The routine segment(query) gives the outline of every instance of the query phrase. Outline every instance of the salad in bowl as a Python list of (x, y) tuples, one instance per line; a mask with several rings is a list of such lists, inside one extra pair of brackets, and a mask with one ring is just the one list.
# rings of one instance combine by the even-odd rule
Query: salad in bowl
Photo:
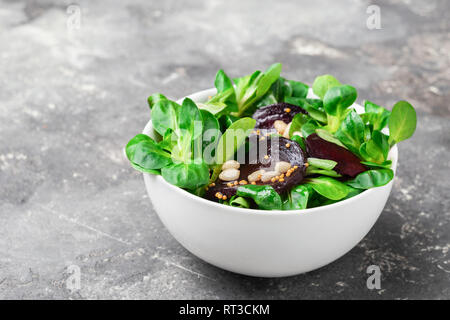
[(365, 100), (363, 109), (356, 105), (357, 91), (353, 86), (343, 84), (331, 75), (318, 76), (310, 87), (304, 83), (281, 77), (281, 63), (270, 66), (265, 72), (258, 71), (243, 77), (230, 79), (222, 69), (218, 71), (214, 83), (216, 90), (204, 101), (194, 101), (189, 98), (176, 102), (158, 93), (148, 97), (153, 135), (139, 134), (130, 140), (126, 147), (127, 158), (135, 169), (148, 174), (162, 176), (165, 181), (194, 195), (226, 206), (250, 209), (287, 211), (307, 209), (330, 205), (356, 196), (368, 189), (385, 186), (393, 179), (394, 173), (389, 153), (394, 145), (412, 136), (416, 127), (416, 111), (407, 101), (398, 101), (390, 111), (370, 101)]

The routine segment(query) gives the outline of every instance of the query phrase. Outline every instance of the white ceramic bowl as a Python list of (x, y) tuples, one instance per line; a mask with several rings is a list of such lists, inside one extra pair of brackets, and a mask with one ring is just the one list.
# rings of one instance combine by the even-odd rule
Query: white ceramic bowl
[[(307, 272), (321, 267), (339, 258), (353, 248), (370, 230), (383, 210), (391, 190), (393, 181), (385, 186), (371, 189), (351, 198), (331, 205), (303, 210), (287, 211), (271, 211), (237, 208), (219, 204), (196, 196), (167, 182), (160, 176), (144, 174), (145, 183), (149, 196), (160, 219), (175, 239), (194, 255), (211, 264), (229, 271), (252, 276), (269, 277), (278, 277), (289, 276)], [(202, 102), (215, 93), (215, 89), (210, 89), (188, 96), (195, 101)], [(397, 164), (398, 151), (396, 145), (391, 151), (389, 157), (393, 162), (392, 167), (394, 172)], [(154, 136), (150, 120), (143, 133)], [(356, 105), (357, 111), (361, 112), (363, 107)]]

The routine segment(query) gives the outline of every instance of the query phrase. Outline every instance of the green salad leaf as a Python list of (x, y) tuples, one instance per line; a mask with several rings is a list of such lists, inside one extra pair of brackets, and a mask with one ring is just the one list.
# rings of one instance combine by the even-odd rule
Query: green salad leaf
[(207, 102), (203, 104), (199, 104), (200, 109), (208, 111), (217, 117), (232, 112), (238, 112), (238, 107), (234, 87), (231, 79), (227, 76), (223, 70), (219, 70), (216, 75), (215, 84), (217, 91), (216, 95), (210, 98)]
[(221, 68), (216, 74), (215, 83), (214, 83), (218, 93), (222, 93), (227, 91), (228, 90), (233, 88), (233, 84), (232, 81)]
[(347, 185), (341, 182), (336, 180), (329, 177), (319, 177), (315, 178), (309, 178), (304, 181), (310, 184), (315, 191), (324, 197), (333, 200), (339, 200), (344, 198), (349, 194), (349, 189)]
[(337, 172), (333, 170), (337, 163), (336, 161), (324, 159), (309, 157), (311, 158), (307, 158), (307, 163), (309, 164), (306, 170), (306, 174), (307, 176), (314, 175), (322, 175), (332, 177), (341, 177), (341, 175), (337, 173)]
[(392, 162), (391, 160), (387, 160), (382, 163), (376, 163), (368, 161), (361, 161), (361, 163), (371, 168), (377, 169), (379, 168), (390, 169), (392, 164)]
[(293, 117), (289, 132), (289, 136), (292, 136), (294, 132), (298, 131), (301, 132), (301, 130), (304, 124), (306, 124), (310, 119), (308, 116), (308, 115), (302, 113), (298, 113)]
[(152, 108), (152, 122), (154, 130), (163, 136), (168, 129), (172, 129), (173, 131), (177, 131), (178, 127), (177, 126), (177, 117), (179, 110), (182, 107), (175, 102), (165, 99), (161, 99), (154, 104)]
[(291, 80), (287, 80), (283, 77), (279, 77), (272, 85), (266, 93), (259, 101), (256, 105), (257, 108), (260, 107), (278, 103), (281, 102), (288, 102), (288, 99), (295, 98), (306, 98), (308, 92), (309, 86), (301, 82)]
[(332, 170), (337, 164), (337, 162), (336, 161), (324, 159), (309, 157), (307, 160), (308, 164), (317, 168), (327, 170)]
[(246, 185), (242, 186), (239, 186), (235, 195), (239, 196), (253, 199), (260, 209), (267, 210), (280, 210), (282, 207), (282, 201), (280, 195), (274, 190), (272, 186), (268, 185)]
[(354, 87), (347, 85), (338, 85), (330, 88), (326, 93), (323, 100), (324, 108), (327, 113), (328, 121), (327, 129), (332, 133), (337, 131), (342, 120), (345, 118), (347, 109), (349, 107), (356, 101), (357, 95), (356, 89)]
[(417, 118), (415, 110), (412, 105), (405, 101), (398, 101), (394, 106), (392, 110), (391, 114), (389, 118), (389, 142), (391, 146), (401, 141), (405, 140), (409, 138), (414, 134), (416, 127)]
[(202, 118), (199, 110), (195, 103), (189, 98), (185, 98), (182, 103), (182, 105), (177, 116), (177, 129), (180, 129), (180, 132), (185, 131), (189, 133), (193, 140), (202, 134)]
[(319, 137), (327, 141), (338, 145), (342, 147), (347, 149), (345, 145), (331, 133), (323, 129), (319, 129), (321, 128), (315, 130), (315, 131)]
[(341, 201), (351, 198), (359, 194), (365, 190), (359, 189), (358, 189), (348, 186), (349, 191), (346, 197), (343, 198), (339, 200), (324, 199), (321, 203), (322, 206), (327, 205), (328, 205)]
[(288, 80), (285, 82), (284, 91), (284, 97), (291, 97), (306, 98), (306, 97), (308, 93), (309, 86), (301, 82), (292, 80)]
[(234, 122), (240, 119), (241, 118), (231, 115), (223, 115), (218, 118), (218, 119), (221, 131), (221, 132), (225, 132), (227, 128), (229, 128), (233, 122)]
[(352, 180), (348, 181), (347, 184), (353, 188), (362, 189), (367, 189), (386, 185), (388, 183), (393, 179), (394, 174), (391, 169), (375, 169), (373, 170), (369, 170), (361, 173)]
[(316, 175), (321, 175), (326, 176), (339, 178), (337, 177), (342, 177), (343, 176), (337, 173), (337, 172), (333, 170), (321, 169), (313, 166), (309, 166), (306, 170), (306, 174), (307, 176)]
[(255, 105), (267, 92), (275, 81), (277, 81), (280, 75), (282, 66), (279, 62), (269, 67), (264, 73), (257, 71), (250, 75), (240, 78), (233, 79), (236, 84), (235, 90), (238, 108), (238, 111), (233, 115), (242, 116), (246, 111), (246, 110)]
[(163, 95), (159, 93), (155, 93), (148, 97), (148, 103), (151, 110), (155, 104), (161, 100), (167, 100), (167, 98)]
[(333, 87), (339, 86), (341, 85), (339, 81), (337, 79), (330, 75), (317, 76), (313, 84), (313, 91), (316, 95), (322, 99), (324, 99), (325, 95), (329, 89)]
[(387, 160), (388, 154), (390, 149), (388, 141), (388, 136), (377, 130), (374, 130), (371, 135), (371, 138), (360, 146), (359, 152), (363, 158), (367, 161), (379, 164), (383, 163)]
[(301, 132), (303, 137), (306, 138), (311, 134), (315, 133), (317, 130), (317, 129), (321, 128), (320, 124), (316, 123), (318, 122), (312, 119), (309, 119), (306, 123), (301, 126), (301, 128), (300, 132)]
[(291, 140), (292, 140), (298, 143), (301, 148), (305, 153), (306, 151), (306, 147), (304, 139), (301, 136), (297, 135), (293, 135), (292, 137), (291, 135)]
[(243, 197), (235, 196), (234, 196), (230, 199), (229, 204), (230, 206), (244, 208), (250, 208), (251, 205), (249, 200)]
[(173, 148), (176, 144), (176, 137), (173, 133), (172, 129), (168, 129), (162, 138), (162, 139), (158, 144), (162, 149), (170, 153)]
[(237, 150), (242, 144), (256, 124), (256, 120), (249, 118), (242, 118), (232, 123), (221, 137), (218, 144), (216, 152), (216, 164), (222, 164), (233, 157)]
[(205, 110), (200, 110), (201, 117), (203, 122), (202, 147), (201, 151), (203, 156), (207, 161), (205, 162), (210, 163), (209, 159), (214, 159), (215, 155), (215, 148), (221, 135), (219, 123), (217, 119), (214, 115), (209, 112)]
[[(302, 107), (302, 108), (308, 112), (308, 117), (309, 117), (315, 120), (324, 124), (327, 124), (328, 119), (323, 107), (321, 100), (314, 99), (310, 99), (294, 97), (289, 97), (285, 99), (285, 102)], [(318, 104), (317, 101), (321, 101)]]
[(373, 130), (382, 130), (387, 124), (390, 116), (390, 112), (384, 108), (375, 104), (375, 103), (366, 100), (364, 105), (365, 109), (365, 113), (361, 116), (365, 123), (372, 125)]
[(148, 136), (144, 134), (138, 134), (132, 139), (128, 143), (126, 147), (126, 154), (128, 159), (135, 169), (144, 172), (155, 174), (160, 173), (155, 169), (160, 169), (172, 163), (171, 155), (160, 147), (153, 139)]
[(364, 133), (365, 126), (361, 118), (355, 110), (351, 110), (340, 124), (339, 128), (335, 134), (336, 138), (346, 146), (352, 152), (357, 155), (359, 154), (359, 150), (361, 145), (364, 141), (365, 134)]
[(263, 73), (257, 84), (256, 90), (256, 94), (258, 97), (262, 97), (269, 89), (274, 82), (280, 77), (281, 69), (282, 71), (282, 65), (279, 63), (277, 63), (272, 65), (267, 69), (265, 73)]
[(286, 93), (287, 95), (288, 93), (289, 89), (286, 89), (286, 81), (283, 77), (279, 77), (277, 81), (274, 82), (270, 88), (262, 98), (257, 102), (256, 107), (257, 108), (273, 104), (284, 101)]
[(294, 210), (307, 209), (308, 201), (314, 191), (311, 186), (312, 185), (306, 184), (300, 184), (300, 185), (293, 187), (288, 193), (287, 199), (283, 203), (283, 210)]
[(209, 168), (204, 162), (198, 163), (191, 162), (193, 163), (184, 163), (172, 164), (161, 169), (161, 173), (164, 179), (170, 183), (179, 187), (189, 189), (195, 189), (204, 185), (209, 182)]

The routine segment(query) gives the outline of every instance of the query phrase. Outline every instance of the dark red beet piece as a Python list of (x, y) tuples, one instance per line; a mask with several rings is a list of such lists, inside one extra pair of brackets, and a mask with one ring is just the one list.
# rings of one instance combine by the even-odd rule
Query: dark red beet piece
[[(272, 137), (266, 137), (267, 147), (260, 145), (255, 146), (256, 149), (251, 149), (250, 153), (254, 150), (259, 159), (263, 159), (265, 162), (249, 163), (241, 164), (240, 169), (240, 175), (238, 182), (245, 179), (248, 183), (248, 175), (263, 168), (266, 172), (273, 171), (277, 162), (282, 161), (291, 163), (292, 167), (299, 166), (289, 177), (284, 176), (284, 181), (269, 182), (263, 183), (260, 181), (256, 182), (257, 185), (270, 185), (280, 194), (284, 193), (300, 183), (304, 178), (306, 167), (306, 155), (296, 142), (282, 137), (271, 138)], [(205, 198), (212, 200), (217, 201), (216, 193), (219, 192), (224, 195), (229, 199), (236, 194), (236, 191), (239, 186), (227, 186), (231, 182), (217, 179), (215, 187), (209, 187), (205, 194)], [(264, 155), (268, 155), (268, 159), (264, 159)], [(285, 146), (289, 143), (289, 147)], [(278, 139), (278, 145), (276, 142)]]
[(366, 171), (367, 169), (364, 165), (360, 163), (361, 160), (355, 155), (348, 150), (338, 145), (325, 140), (321, 138), (315, 133), (313, 133), (306, 138), (306, 146), (309, 157), (332, 160), (337, 162), (337, 166), (333, 169), (340, 174), (352, 177), (354, 177), (360, 173)]
[[(256, 122), (255, 128), (264, 129), (270, 129), (273, 127), (273, 123), (277, 120), (282, 120), (287, 124), (291, 122), (294, 116), (298, 113), (302, 113), (307, 114), (307, 111), (298, 106), (282, 102), (283, 103), (279, 103), (262, 107), (256, 110), (252, 117)], [(286, 111), (289, 110), (289, 112)]]

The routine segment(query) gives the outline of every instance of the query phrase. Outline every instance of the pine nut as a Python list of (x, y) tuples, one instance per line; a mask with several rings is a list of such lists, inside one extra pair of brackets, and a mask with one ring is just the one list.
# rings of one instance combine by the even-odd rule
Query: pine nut
[(236, 180), (238, 179), (240, 175), (240, 171), (236, 169), (233, 168), (222, 171), (219, 176), (219, 178), (223, 181), (231, 181)]
[(275, 167), (275, 171), (279, 173), (284, 173), (288, 171), (291, 167), (291, 164), (287, 162), (282, 161), (277, 163), (276, 163)]
[(279, 132), (277, 133), (283, 134), (283, 133), (285, 130), (287, 125), (284, 121), (280, 120), (276, 120), (274, 123), (274, 128)]
[(259, 180), (261, 176), (265, 173), (265, 170), (258, 170), (252, 173), (253, 174), (248, 175), (248, 181), (251, 182), (255, 182)]
[(239, 162), (238, 162), (235, 160), (229, 160), (222, 164), (222, 170), (233, 169), (238, 169), (240, 166)]
[(270, 171), (265, 173), (261, 176), (261, 180), (264, 184), (266, 182), (271, 181), (272, 178), (276, 177), (279, 173), (276, 171)]

